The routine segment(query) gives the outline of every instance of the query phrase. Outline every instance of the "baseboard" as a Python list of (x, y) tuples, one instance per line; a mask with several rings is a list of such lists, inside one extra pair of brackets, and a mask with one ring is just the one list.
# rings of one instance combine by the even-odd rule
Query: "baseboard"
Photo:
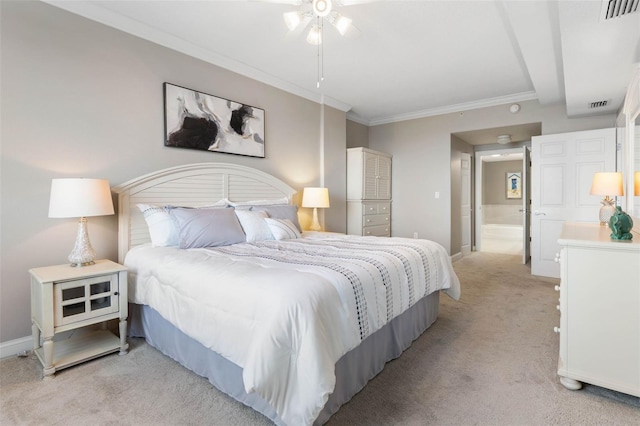
[(463, 254), (460, 252), (457, 253), (451, 256), (451, 261), (454, 262), (459, 260), (463, 258)]
[(5, 358), (17, 355), (32, 350), (32, 341), (33, 341), (31, 336), (27, 336), (25, 337), (5, 342), (0, 342), (0, 358)]

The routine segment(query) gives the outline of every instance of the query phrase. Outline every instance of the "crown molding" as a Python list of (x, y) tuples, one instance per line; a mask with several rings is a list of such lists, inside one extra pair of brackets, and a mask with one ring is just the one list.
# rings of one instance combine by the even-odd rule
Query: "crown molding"
[(490, 98), (482, 100), (423, 110), (409, 113), (396, 115), (369, 120), (367, 125), (371, 126), (422, 118), (469, 110), (502, 105), (515, 102), (520, 102), (537, 99), (536, 91), (529, 91), (516, 94), (498, 97)]

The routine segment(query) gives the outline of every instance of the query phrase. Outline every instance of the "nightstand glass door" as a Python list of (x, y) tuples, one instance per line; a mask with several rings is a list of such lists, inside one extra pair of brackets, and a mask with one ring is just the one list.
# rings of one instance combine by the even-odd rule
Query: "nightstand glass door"
[(74, 322), (97, 317), (118, 311), (118, 299), (119, 295), (117, 274), (72, 281), (54, 283), (55, 313), (55, 326), (59, 326), (69, 324)]

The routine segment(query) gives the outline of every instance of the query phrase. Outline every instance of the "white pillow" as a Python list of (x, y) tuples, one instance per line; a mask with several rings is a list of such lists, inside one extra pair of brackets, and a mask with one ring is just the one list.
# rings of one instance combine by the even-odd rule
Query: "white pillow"
[(294, 239), (301, 238), (301, 234), (291, 220), (287, 219), (281, 219), (265, 218), (264, 220), (268, 225), (275, 240)]
[(247, 242), (252, 242), (266, 240), (273, 240), (274, 238), (269, 227), (265, 221), (268, 216), (266, 212), (262, 211), (235, 210), (235, 213), (245, 233)]
[(177, 225), (174, 220), (164, 208), (159, 206), (144, 204), (137, 204), (137, 206), (141, 212), (147, 224), (151, 240), (153, 246), (179, 246), (179, 235)]
[(179, 240), (179, 248), (183, 249), (192, 248), (224, 246), (244, 242), (246, 237), (237, 218), (232, 208), (204, 208), (198, 209), (177, 207), (169, 210), (169, 213), (176, 222), (178, 226)]

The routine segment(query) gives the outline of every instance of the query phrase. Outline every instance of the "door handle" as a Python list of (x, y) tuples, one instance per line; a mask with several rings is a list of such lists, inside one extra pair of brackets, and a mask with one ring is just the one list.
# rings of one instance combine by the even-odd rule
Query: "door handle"
[(534, 213), (536, 216), (541, 215), (546, 215), (546, 213), (542, 212), (534, 211)]

